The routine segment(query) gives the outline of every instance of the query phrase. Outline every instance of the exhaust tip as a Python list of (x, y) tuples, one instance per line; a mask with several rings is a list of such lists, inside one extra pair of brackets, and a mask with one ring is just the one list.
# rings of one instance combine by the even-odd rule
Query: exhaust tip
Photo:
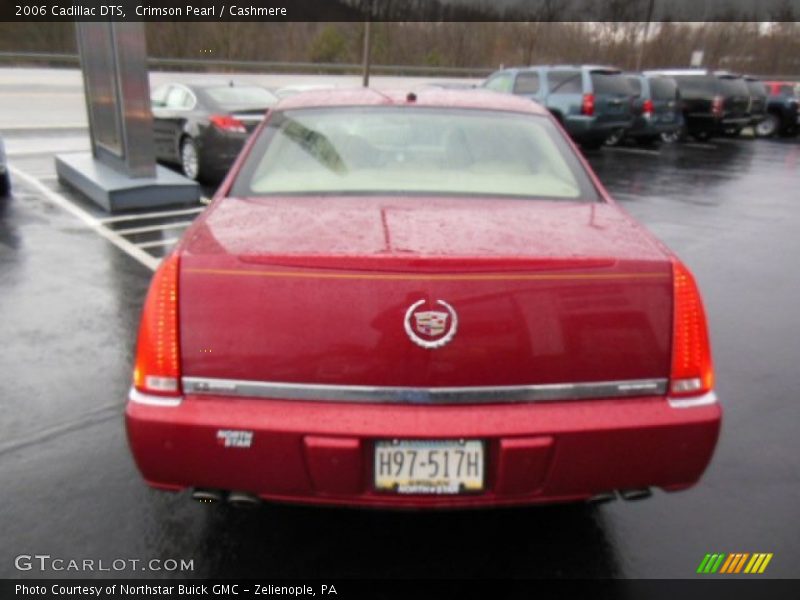
[(617, 498), (616, 492), (612, 491), (608, 491), (599, 493), (589, 498), (586, 502), (593, 504), (601, 504), (613, 501)]
[(627, 501), (632, 501), (644, 499), (649, 497), (652, 495), (652, 491), (648, 488), (643, 488), (639, 489), (620, 490), (620, 494), (623, 499)]
[(210, 489), (196, 489), (192, 491), (191, 497), (194, 500), (201, 503), (217, 503), (222, 501), (223, 497), (222, 491)]
[(246, 492), (234, 491), (228, 494), (227, 500), (229, 504), (237, 508), (252, 508), (261, 504), (261, 499), (254, 495)]

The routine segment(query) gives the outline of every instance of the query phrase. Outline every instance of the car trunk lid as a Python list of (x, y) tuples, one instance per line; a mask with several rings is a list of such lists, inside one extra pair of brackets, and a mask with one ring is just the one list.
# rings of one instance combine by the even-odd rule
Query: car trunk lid
[[(180, 289), (181, 347), (184, 376), (248, 381), (340, 385), (436, 387), (469, 386), (508, 386), (633, 380), (668, 377), (672, 303), (670, 260), (661, 247), (613, 205), (509, 200), (323, 197), (319, 198), (224, 199), (194, 224), (182, 244)], [(457, 318), (457, 328), (447, 343), (435, 348), (423, 348), (413, 337), (432, 342), (449, 334)]]

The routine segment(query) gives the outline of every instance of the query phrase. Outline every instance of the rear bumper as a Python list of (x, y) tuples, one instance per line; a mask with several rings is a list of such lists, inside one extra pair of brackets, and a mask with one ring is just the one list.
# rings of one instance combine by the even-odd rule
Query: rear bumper
[(630, 129), (633, 124), (633, 118), (628, 118), (605, 121), (600, 121), (595, 117), (572, 115), (567, 115), (564, 120), (564, 126), (569, 134), (574, 140), (583, 142), (596, 141), (603, 141), (616, 131)]
[(680, 130), (682, 126), (681, 120), (677, 119), (671, 122), (658, 121), (642, 117), (635, 119), (632, 128), (628, 131), (626, 135), (633, 138), (644, 137), (654, 137), (664, 133), (671, 133)]
[(752, 117), (749, 115), (744, 115), (740, 116), (732, 116), (723, 118), (721, 122), (721, 126), (723, 130), (732, 129), (740, 129), (749, 125), (751, 122)]
[[(721, 408), (711, 395), (698, 405), (678, 409), (661, 397), (497, 405), (439, 406), (334, 403), (233, 398), (188, 395), (176, 406), (158, 406), (142, 403), (143, 398), (127, 403), (126, 422), (130, 447), (143, 478), (154, 487), (173, 490), (194, 487), (247, 491), (266, 499), (315, 504), (387, 507), (466, 507), (516, 505), (585, 499), (608, 490), (654, 487), (675, 490), (691, 486), (700, 478), (712, 456), (720, 430)], [(373, 441), (380, 439), (479, 439), (485, 441), (485, 491), (470, 496), (392, 495), (372, 489)], [(251, 433), (249, 447), (225, 446), (219, 430)]]

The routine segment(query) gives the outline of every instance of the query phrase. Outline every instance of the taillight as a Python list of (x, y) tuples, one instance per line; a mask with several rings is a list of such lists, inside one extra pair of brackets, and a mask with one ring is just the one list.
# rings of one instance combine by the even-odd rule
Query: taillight
[(712, 101), (712, 105), (711, 109), (713, 115), (718, 117), (723, 115), (723, 100), (722, 96), (715, 96)]
[(242, 122), (234, 117), (229, 115), (213, 115), (209, 118), (211, 123), (219, 129), (227, 132), (246, 133), (246, 128)]
[(670, 396), (691, 396), (704, 394), (712, 390), (714, 382), (710, 345), (706, 318), (698, 288), (692, 275), (686, 267), (678, 261), (674, 261), (673, 266), (674, 305), (673, 318), (673, 345), (670, 387)]
[(134, 386), (139, 392), (161, 395), (179, 395), (181, 391), (180, 384), (180, 369), (178, 315), (178, 282), (179, 260), (177, 255), (171, 255), (163, 261), (154, 275), (145, 302), (140, 324), (134, 373)]
[(643, 102), (643, 114), (647, 117), (652, 117), (655, 111), (653, 101), (650, 99), (648, 99)]
[(583, 95), (582, 100), (581, 111), (582, 115), (591, 116), (594, 114), (595, 104), (595, 98), (593, 94), (588, 93)]

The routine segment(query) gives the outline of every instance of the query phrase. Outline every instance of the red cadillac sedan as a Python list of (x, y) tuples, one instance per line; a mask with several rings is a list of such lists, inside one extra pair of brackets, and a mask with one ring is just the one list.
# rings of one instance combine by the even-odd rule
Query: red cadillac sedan
[(144, 306), (126, 420), (131, 451), (147, 484), (166, 491), (191, 488), (196, 499), (246, 504), (261, 500), (380, 507), (475, 507), (643, 497), (655, 486), (671, 492), (695, 485), (712, 457), (722, 414), (715, 393), (707, 324), (699, 292), (691, 273), (673, 254), (616, 205), (554, 119), (532, 101), (486, 91), (381, 92), (365, 89), (315, 92), (289, 97), (275, 106), (244, 149), (207, 211), (197, 219), (155, 274)]

